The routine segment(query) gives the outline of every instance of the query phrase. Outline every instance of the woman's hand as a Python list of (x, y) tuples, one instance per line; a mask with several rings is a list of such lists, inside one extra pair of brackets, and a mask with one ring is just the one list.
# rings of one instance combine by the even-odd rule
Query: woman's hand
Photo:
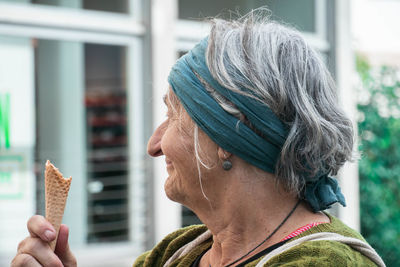
[(14, 258), (11, 264), (12, 267), (21, 266), (60, 266), (73, 267), (77, 266), (76, 259), (69, 248), (68, 239), (68, 227), (65, 225), (61, 225), (59, 232), (55, 251), (53, 252), (48, 243), (56, 238), (56, 233), (53, 227), (43, 216), (35, 215), (29, 219), (27, 225), (30, 236), (19, 242), (17, 254)]

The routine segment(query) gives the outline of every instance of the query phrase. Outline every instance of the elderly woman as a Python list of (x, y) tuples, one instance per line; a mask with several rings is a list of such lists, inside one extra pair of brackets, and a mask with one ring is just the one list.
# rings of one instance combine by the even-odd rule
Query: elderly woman
[[(170, 86), (164, 99), (168, 109), (167, 119), (156, 129), (148, 143), (148, 152), (152, 157), (164, 156), (169, 176), (165, 183), (165, 192), (169, 198), (190, 208), (204, 224), (181, 229), (169, 235), (154, 248), (137, 259), (134, 266), (305, 266), (385, 266), (381, 259), (359, 234), (331, 215), (323, 211), (337, 202), (345, 206), (345, 200), (335, 179), (331, 178), (351, 156), (353, 144), (352, 124), (338, 106), (333, 82), (317, 53), (309, 47), (297, 31), (251, 15), (239, 21), (213, 20), (210, 34), (187, 54), (177, 61), (169, 76)], [(32, 236), (21, 243), (19, 253), (13, 261), (16, 267), (23, 259), (46, 265), (46, 258), (72, 266), (77, 264), (67, 245), (65, 225), (61, 228), (56, 255), (45, 246), (45, 242), (54, 239), (54, 235), (46, 236), (43, 231), (51, 226), (41, 217), (35, 216), (27, 223)], [(41, 254), (34, 247), (33, 242), (42, 242)]]

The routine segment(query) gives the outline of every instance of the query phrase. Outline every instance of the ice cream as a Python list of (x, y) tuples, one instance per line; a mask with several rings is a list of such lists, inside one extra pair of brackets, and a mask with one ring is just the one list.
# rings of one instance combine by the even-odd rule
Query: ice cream
[[(63, 215), (66, 202), (71, 183), (72, 177), (64, 178), (57, 168), (48, 160), (46, 163), (45, 174), (45, 199), (46, 219), (52, 224), (55, 229), (58, 237), (58, 234), (62, 220)], [(50, 243), (50, 247), (54, 250), (56, 245), (57, 238)]]

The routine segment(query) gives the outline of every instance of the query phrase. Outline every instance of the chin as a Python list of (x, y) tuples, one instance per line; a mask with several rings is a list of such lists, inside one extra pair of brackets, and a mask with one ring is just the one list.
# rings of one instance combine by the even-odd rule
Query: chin
[(176, 185), (171, 177), (168, 177), (164, 185), (164, 190), (166, 194), (167, 197), (171, 200), (182, 204), (183, 196), (183, 195), (180, 191), (176, 186)]

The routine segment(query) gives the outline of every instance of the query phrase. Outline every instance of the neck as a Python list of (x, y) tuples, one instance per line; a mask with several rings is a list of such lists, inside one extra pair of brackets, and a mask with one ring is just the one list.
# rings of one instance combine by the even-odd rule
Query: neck
[[(282, 189), (278, 190), (273, 179), (267, 179), (264, 177), (260, 179), (252, 177), (250, 182), (250, 179), (245, 177), (236, 179), (230, 178), (230, 182), (224, 186), (218, 185), (212, 188), (219, 188), (219, 192), (215, 194), (209, 194), (210, 201), (209, 205), (201, 205), (202, 208), (194, 207), (193, 210), (213, 234), (213, 243), (212, 247), (202, 259), (204, 266), (225, 266), (233, 262), (249, 252), (269, 236), (283, 221), (295, 206), (298, 200), (295, 196), (287, 193)], [(315, 221), (315, 214), (308, 210), (304, 204), (301, 204), (286, 222), (264, 243), (250, 254), (244, 260), (259, 252), (273, 244), (277, 243), (287, 235), (296, 229), (308, 223)]]

